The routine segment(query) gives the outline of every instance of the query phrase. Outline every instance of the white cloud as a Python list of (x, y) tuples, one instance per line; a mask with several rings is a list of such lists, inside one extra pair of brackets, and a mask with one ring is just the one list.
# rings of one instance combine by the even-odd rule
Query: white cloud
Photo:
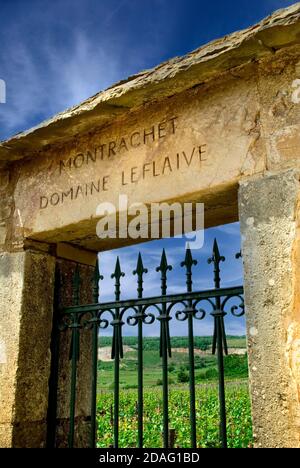
[(42, 43), (39, 47), (39, 53), (42, 57), (40, 62), (37, 57), (35, 49), (25, 42), (23, 44), (17, 36), (6, 46), (7, 86), (7, 104), (1, 107), (0, 114), (0, 120), (1, 136), (9, 134), (18, 129), (25, 128), (34, 121), (41, 120), (80, 102), (112, 83), (120, 76), (120, 70), (117, 62), (109, 50), (104, 50), (99, 46), (96, 54), (94, 44), (92, 44), (83, 32), (75, 32), (72, 42), (72, 48), (59, 50), (50, 43)]
[[(20, 7), (14, 16), (10, 13), (8, 24), (3, 23), (0, 32), (1, 55), (0, 60), (0, 78), (7, 82), (7, 104), (0, 107), (0, 139), (6, 138), (17, 131), (23, 130), (39, 123), (43, 120), (76, 104), (105, 88), (147, 66), (152, 57), (158, 57), (165, 47), (157, 40), (147, 44), (137, 41), (132, 44), (133, 38), (129, 31), (122, 28), (124, 11), (127, 15), (135, 13), (133, 2), (128, 0), (98, 3), (91, 0), (80, 2), (66, 0), (59, 2), (53, 1), (40, 8), (40, 2), (31, 6), (29, 15), (25, 6)], [(156, 37), (160, 34), (156, 32), (152, 35)], [(158, 30), (160, 25), (159, 20), (157, 24)]]
[[(121, 299), (137, 298), (137, 290), (136, 277), (131, 274), (135, 270), (138, 253), (140, 250), (143, 257), (144, 265), (149, 271), (144, 277), (144, 297), (160, 295), (160, 274), (155, 271), (160, 262), (162, 247), (165, 246), (169, 264), (173, 265), (174, 269), (168, 273), (168, 294), (174, 294), (186, 291), (185, 274), (184, 268), (180, 268), (180, 263), (183, 259), (185, 254), (184, 241), (181, 246), (178, 240), (161, 240), (142, 244), (131, 247), (100, 253), (100, 269), (106, 278), (100, 284), (101, 302), (109, 301), (114, 299), (114, 281), (110, 276), (114, 269), (116, 257), (119, 256), (122, 270), (127, 274), (121, 281)], [(234, 246), (239, 225), (227, 226), (228, 230), (223, 230), (220, 245), (222, 252), (225, 247), (229, 255), (228, 260), (223, 264), (222, 273), (222, 286), (230, 286), (242, 284), (241, 263), (234, 260)], [(207, 251), (211, 252), (212, 243), (210, 238), (220, 233), (220, 228), (211, 230), (211, 232), (204, 249), (197, 255), (199, 262), (194, 271), (193, 282), (194, 290), (204, 290), (213, 287), (213, 266), (206, 263)], [(232, 300), (227, 304), (226, 329), (228, 334), (245, 334), (245, 327), (243, 319), (233, 317), (230, 312), (230, 307), (238, 301)], [(208, 305), (203, 303), (200, 305), (206, 309), (207, 315), (203, 321), (194, 321), (195, 335), (212, 335), (213, 322)], [(170, 326), (172, 336), (181, 336), (187, 334), (187, 322), (181, 322), (175, 319), (175, 311), (180, 310), (180, 306), (173, 308)], [(144, 336), (159, 336), (159, 321), (150, 326), (144, 325)], [(136, 327), (131, 327), (126, 324), (123, 329), (124, 335), (136, 335)], [(229, 266), (223, 269), (228, 261)], [(153, 310), (154, 314), (157, 317), (157, 311)]]

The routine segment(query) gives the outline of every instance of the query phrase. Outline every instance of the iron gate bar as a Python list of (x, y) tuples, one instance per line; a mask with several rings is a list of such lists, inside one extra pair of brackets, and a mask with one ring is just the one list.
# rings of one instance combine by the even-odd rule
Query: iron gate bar
[[(143, 447), (143, 322), (147, 315), (143, 313), (142, 306), (138, 306), (138, 312), (135, 317), (138, 322), (138, 447), (141, 448)], [(149, 271), (144, 268), (142, 258), (139, 252), (136, 270), (133, 271), (133, 275), (137, 275), (137, 286), (138, 298), (143, 298), (143, 275)]]
[[(169, 422), (168, 399), (168, 357), (171, 357), (171, 348), (169, 328), (169, 323), (170, 317), (167, 311), (167, 303), (161, 303), (161, 310), (159, 315), (157, 318), (160, 322), (160, 356), (162, 359), (162, 371), (163, 393), (163, 442), (164, 448), (168, 448), (169, 438)], [(162, 298), (166, 296), (167, 288), (167, 272), (172, 270), (172, 267), (168, 264), (166, 256), (165, 249), (163, 249), (160, 266), (156, 270), (157, 272), (161, 272), (161, 284)]]
[[(214, 319), (214, 328), (212, 352), (217, 353), (219, 382), (220, 443), (223, 448), (227, 448), (224, 361), (224, 354), (228, 354), (224, 322), (226, 314), (225, 307), (232, 298), (240, 299), (240, 304), (231, 306), (230, 310), (232, 315), (239, 317), (244, 314), (243, 287), (220, 288), (220, 263), (226, 259), (220, 254), (217, 242), (215, 239), (212, 257), (207, 261), (214, 265), (214, 282), (215, 288), (204, 291), (192, 291), (192, 267), (198, 263), (193, 258), (190, 248), (186, 250), (185, 260), (180, 265), (186, 269), (186, 293), (167, 295), (167, 272), (173, 268), (168, 264), (165, 249), (162, 253), (160, 265), (156, 270), (161, 273), (161, 296), (143, 298), (143, 275), (148, 271), (144, 268), (141, 255), (139, 253), (136, 270), (132, 273), (137, 276), (137, 298), (128, 300), (120, 300), (121, 292), (121, 279), (124, 275), (121, 269), (119, 258), (117, 258), (115, 270), (111, 277), (115, 279), (115, 301), (99, 304), (99, 280), (104, 278), (100, 276), (98, 261), (93, 278), (93, 304), (79, 305), (80, 293), (80, 284), (79, 267), (76, 268), (73, 280), (73, 306), (63, 307), (59, 310), (60, 321), (57, 327), (57, 331), (72, 330), (70, 355), (72, 361), (71, 370), (70, 420), (68, 442), (70, 447), (74, 446), (77, 373), (79, 355), (79, 330), (85, 328), (92, 330), (92, 382), (90, 447), (96, 447), (97, 425), (97, 383), (99, 330), (106, 328), (111, 324), (113, 328), (112, 349), (112, 359), (114, 359), (114, 400), (113, 425), (114, 447), (118, 448), (119, 441), (120, 360), (123, 356), (122, 333), (125, 312), (134, 311), (126, 320), (128, 325), (138, 327), (138, 433), (137, 446), (143, 448), (143, 324), (151, 325), (157, 319), (160, 323), (160, 356), (162, 360), (163, 404), (163, 446), (168, 449), (169, 439), (168, 376), (168, 360), (171, 355), (171, 344), (169, 326), (172, 310), (175, 306), (181, 308), (175, 312), (175, 319), (183, 322), (187, 320), (188, 332), (190, 413), (191, 448), (197, 448), (196, 402), (195, 394), (194, 319), (201, 320), (209, 313), (199, 304), (206, 302), (212, 309), (211, 315)], [(153, 306), (158, 312), (157, 316), (147, 311)], [(106, 313), (111, 314), (112, 320), (104, 318)]]
[(202, 291), (196, 291), (189, 293), (184, 293), (172, 294), (164, 296), (156, 296), (138, 299), (133, 299), (107, 302), (98, 304), (89, 304), (77, 306), (63, 307), (60, 311), (62, 315), (80, 314), (84, 314), (95, 311), (103, 312), (106, 311), (110, 311), (116, 307), (124, 310), (139, 306), (148, 306), (156, 304), (171, 303), (173, 304), (182, 302), (190, 299), (195, 300), (203, 300), (211, 298), (224, 297), (238, 297), (243, 295), (244, 291), (243, 286), (233, 286), (235, 287), (221, 288), (219, 290), (213, 289)]
[[(221, 304), (220, 297), (215, 297), (216, 304), (215, 309), (211, 314), (214, 318), (214, 323), (213, 344), (212, 351), (214, 355), (217, 349), (218, 368), (219, 388), (220, 427), (220, 435), (222, 448), (227, 448), (226, 412), (225, 391), (224, 368), (224, 364), (223, 351), (227, 356), (228, 352), (224, 323), (224, 316), (226, 315), (221, 309)], [(220, 289), (220, 263), (225, 261), (225, 257), (220, 255), (218, 244), (215, 238), (213, 248), (213, 256), (207, 260), (209, 264), (213, 263), (214, 267), (214, 281), (216, 289)]]
[[(113, 326), (113, 339), (112, 354), (111, 356), (114, 361), (114, 430), (114, 448), (118, 448), (119, 442), (119, 408), (120, 370), (120, 358), (124, 358), (123, 357), (122, 335), (121, 330), (124, 323), (122, 320), (120, 313), (120, 308), (116, 305), (115, 310), (114, 320), (111, 322)], [(111, 276), (112, 279), (115, 278), (115, 296), (116, 304), (120, 299), (120, 279), (126, 275), (121, 271), (119, 257), (117, 257), (115, 272)]]
[[(196, 414), (195, 391), (195, 374), (194, 351), (194, 339), (193, 318), (195, 311), (193, 307), (193, 303), (190, 298), (188, 301), (188, 306), (185, 310), (188, 320), (188, 332), (189, 354), (189, 380), (190, 402), (190, 414), (191, 436), (191, 448), (197, 448), (196, 435)], [(181, 267), (186, 267), (186, 277), (187, 293), (192, 293), (192, 266), (197, 265), (197, 261), (192, 258), (191, 248), (187, 247), (185, 261), (181, 263)]]

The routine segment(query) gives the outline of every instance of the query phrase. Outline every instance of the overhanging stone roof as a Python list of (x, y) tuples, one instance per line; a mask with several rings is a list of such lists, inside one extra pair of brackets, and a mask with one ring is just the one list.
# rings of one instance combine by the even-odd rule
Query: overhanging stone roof
[(0, 143), (0, 165), (15, 160), (24, 158), (30, 153), (36, 153), (42, 150), (45, 146), (66, 141), (78, 134), (111, 122), (117, 117), (143, 104), (162, 99), (213, 79), (222, 73), (247, 63), (253, 60), (260, 59), (281, 49), (300, 43), (300, 2), (288, 8), (278, 11), (258, 24), (242, 31), (237, 32), (214, 41), (194, 51), (183, 57), (177, 57), (159, 65), (154, 68), (132, 76), (99, 93), (80, 104), (57, 115), (35, 127), (18, 134), (7, 140)]

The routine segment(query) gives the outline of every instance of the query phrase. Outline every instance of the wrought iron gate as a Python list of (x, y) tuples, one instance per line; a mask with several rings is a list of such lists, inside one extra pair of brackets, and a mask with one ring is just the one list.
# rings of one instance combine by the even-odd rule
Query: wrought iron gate
[[(97, 426), (97, 388), (98, 348), (102, 330), (111, 326), (113, 330), (111, 357), (114, 361), (114, 399), (113, 422), (114, 448), (118, 448), (119, 436), (120, 362), (123, 357), (122, 330), (125, 321), (129, 326), (137, 327), (138, 395), (137, 412), (138, 416), (137, 447), (143, 447), (143, 332), (145, 326), (151, 326), (157, 319), (160, 324), (160, 355), (162, 366), (163, 424), (163, 446), (167, 449), (169, 442), (169, 402), (168, 361), (171, 355), (170, 321), (175, 319), (187, 323), (189, 367), (190, 423), (190, 447), (196, 448), (197, 423), (196, 416), (194, 332), (194, 320), (203, 320), (208, 313), (203, 304), (209, 305), (214, 322), (214, 328), (212, 344), (212, 353), (217, 354), (219, 399), (220, 443), (223, 448), (227, 448), (226, 413), (224, 367), (224, 355), (228, 354), (224, 317), (229, 313), (237, 317), (244, 315), (243, 287), (221, 288), (220, 265), (225, 259), (220, 253), (216, 239), (213, 246), (212, 257), (208, 259), (208, 263), (213, 265), (214, 289), (202, 291), (193, 291), (192, 269), (198, 262), (193, 258), (191, 250), (187, 248), (185, 258), (181, 265), (186, 271), (186, 292), (182, 294), (167, 294), (167, 274), (172, 268), (168, 263), (165, 250), (163, 250), (160, 264), (155, 271), (160, 272), (161, 296), (143, 298), (143, 288), (144, 276), (147, 272), (143, 264), (141, 255), (139, 253), (136, 270), (132, 273), (137, 276), (137, 298), (129, 300), (121, 300), (121, 279), (124, 275), (118, 258), (111, 278), (115, 280), (115, 298), (113, 302), (99, 303), (99, 281), (103, 279), (99, 272), (98, 263), (95, 269), (93, 280), (93, 304), (79, 305), (79, 292), (82, 285), (78, 266), (73, 277), (73, 306), (59, 309), (56, 297), (56, 313), (52, 344), (52, 377), (48, 424), (48, 446), (55, 446), (56, 396), (56, 378), (59, 354), (58, 347), (59, 335), (70, 329), (72, 335), (70, 352), (71, 368), (69, 426), (68, 444), (71, 449), (74, 445), (77, 369), (80, 356), (80, 330), (90, 328), (92, 335), (91, 363), (92, 369), (90, 447), (96, 448)], [(236, 303), (230, 305), (229, 301), (234, 298)], [(58, 271), (56, 281), (60, 281)], [(240, 253), (235, 258), (242, 257)]]

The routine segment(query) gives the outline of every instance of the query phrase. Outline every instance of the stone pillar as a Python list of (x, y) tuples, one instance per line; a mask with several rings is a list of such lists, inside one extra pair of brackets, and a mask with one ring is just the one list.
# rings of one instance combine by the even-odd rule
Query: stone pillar
[(299, 211), (300, 193), (299, 174), (291, 170), (256, 179), (241, 182), (239, 192), (239, 207), (243, 249), (245, 295), (251, 396), (255, 443), (256, 447), (300, 447), (300, 265), (300, 236)]
[(48, 384), (50, 369), (50, 343), (52, 324), (55, 259), (49, 255), (28, 251), (15, 253), (0, 253), (0, 447), (44, 447), (46, 440), (48, 396)]

